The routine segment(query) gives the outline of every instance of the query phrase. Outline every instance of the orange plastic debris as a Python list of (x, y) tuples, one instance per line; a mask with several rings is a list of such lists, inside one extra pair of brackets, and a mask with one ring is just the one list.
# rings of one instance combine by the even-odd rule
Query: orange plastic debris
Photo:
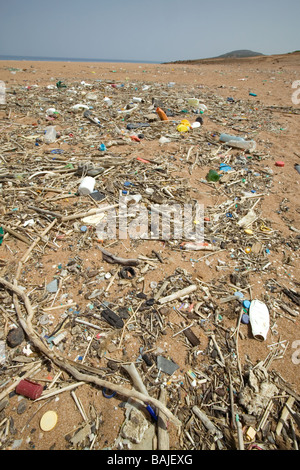
[(159, 107), (158, 108), (157, 106), (156, 111), (159, 116), (161, 120), (168, 120), (168, 118), (164, 111)]

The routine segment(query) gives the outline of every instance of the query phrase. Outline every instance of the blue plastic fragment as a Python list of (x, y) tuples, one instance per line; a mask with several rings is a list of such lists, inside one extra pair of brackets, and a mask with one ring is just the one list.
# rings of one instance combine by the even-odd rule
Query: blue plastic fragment
[(149, 405), (148, 404), (146, 408), (149, 413), (154, 420), (157, 421), (158, 419), (158, 418), (154, 411), (151, 407), (152, 406)]
[(107, 393), (105, 392), (109, 389), (103, 388), (102, 391), (102, 393), (104, 397), (109, 399), (114, 397), (116, 394), (116, 393), (114, 390), (110, 395)]
[(248, 324), (250, 320), (249, 317), (249, 315), (247, 314), (243, 314), (241, 318), (241, 322), (244, 324)]
[(243, 299), (244, 295), (244, 294), (238, 291), (237, 291), (233, 294), (240, 299)]
[(224, 163), (221, 163), (219, 168), (221, 172), (222, 171), (226, 172), (231, 170), (233, 170), (231, 169), (233, 168), (228, 165)]

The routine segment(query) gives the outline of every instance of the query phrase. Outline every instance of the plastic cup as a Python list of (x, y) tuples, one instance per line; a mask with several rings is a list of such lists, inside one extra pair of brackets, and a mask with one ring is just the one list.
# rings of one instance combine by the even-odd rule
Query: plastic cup
[(81, 182), (78, 189), (78, 194), (83, 195), (87, 195), (91, 194), (94, 190), (95, 184), (95, 180), (93, 177), (87, 176), (81, 181)]

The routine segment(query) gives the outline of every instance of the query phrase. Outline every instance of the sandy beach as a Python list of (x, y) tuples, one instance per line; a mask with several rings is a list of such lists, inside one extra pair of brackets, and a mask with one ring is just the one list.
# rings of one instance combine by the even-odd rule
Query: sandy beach
[[(252, 171), (249, 177), (257, 202), (258, 224), (253, 224), (251, 238), (237, 230), (236, 240), (230, 239), (234, 229), (229, 228), (224, 248), (208, 257), (202, 252), (186, 252), (160, 240), (122, 240), (100, 243), (92, 228), (79, 245), (82, 230), (75, 220), (50, 232), (49, 246), (40, 244), (23, 265), (18, 284), (26, 290), (35, 306), (48, 298), (42, 295), (45, 287), (55, 276), (61, 279), (59, 295), (34, 310), (36, 314), (43, 308), (55, 306), (63, 293), (85, 312), (91, 302), (87, 294), (97, 287), (107, 289), (105, 299), (116, 305), (118, 299), (124, 298), (123, 308), (141, 289), (150, 299), (154, 283), (159, 285), (179, 267), (187, 272), (187, 278), (200, 289), (201, 301), (208, 303), (216, 300), (212, 293), (206, 298), (206, 290), (223, 282), (223, 297), (244, 288), (247, 294), (270, 305), (270, 328), (266, 342), (253, 339), (249, 325), (241, 325), (238, 337), (238, 358), (242, 368), (263, 360), (270, 374), (273, 368), (296, 398), (300, 396), (299, 306), (279, 291), (283, 288), (299, 292), (299, 242), (300, 238), (299, 187), (300, 175), (295, 169), (295, 164), (300, 164), (300, 91), (300, 53), (231, 60), (216, 60), (167, 64), (0, 61), (0, 78), (6, 86), (6, 103), (0, 106), (0, 195), (3, 199), (0, 209), (0, 225), (18, 229), (31, 240), (28, 245), (7, 232), (0, 247), (0, 276), (13, 284), (20, 260), (30, 245), (52, 220), (32, 210), (33, 197), (37, 206), (67, 215), (97, 207), (96, 202), (73, 196), (80, 178), (61, 171), (65, 164), (93, 160), (98, 164), (101, 160), (100, 143), (107, 146), (106, 157), (139, 162), (142, 166), (132, 168), (121, 165), (96, 180), (112, 205), (122, 187), (117, 186), (118, 171), (130, 180), (140, 174), (144, 179), (138, 189), (145, 188), (148, 174), (152, 185), (160, 190), (160, 183), (169, 171), (171, 180), (165, 186), (165, 197), (175, 194), (178, 202), (188, 195), (192, 200), (200, 199), (209, 215), (230, 214), (225, 221), (219, 220), (220, 236), (231, 213), (238, 212), (238, 202), (234, 198), (236, 188), (243, 184), (248, 192), (247, 176), (216, 185), (204, 184), (208, 170), (224, 161), (232, 165), (241, 151), (221, 147), (216, 136), (222, 133), (239, 135), (256, 141), (255, 154), (245, 154)], [(1, 449), (63, 450), (76, 447), (71, 440), (76, 430), (86, 424), (70, 390), (39, 402), (25, 399), (25, 411), (20, 412), (20, 396), (2, 392), (13, 383), (11, 370), (20, 366), (12, 359), (1, 377), (0, 396), (8, 402), (0, 411), (8, 429), (3, 434)], [(170, 406), (180, 418), (191, 405), (188, 395), (195, 396), (192, 384), (184, 379), (190, 369), (202, 370), (211, 333), (218, 330), (233, 331), (237, 323), (236, 309), (230, 302), (222, 304), (218, 325), (206, 323), (206, 316), (180, 316), (179, 303), (168, 307), (162, 335), (147, 329), (149, 354), (156, 350), (179, 365), (174, 377), (165, 377), (166, 390), (171, 390), (170, 401), (178, 400), (178, 407)], [(99, 330), (81, 330), (81, 334), (70, 333), (76, 324), (66, 327), (68, 339), (58, 351), (58, 355), (72, 361), (75, 368), (78, 355), (86, 356), (84, 366), (103, 369), (106, 379), (130, 388), (131, 381), (121, 367), (107, 371), (107, 362), (110, 358), (115, 364), (135, 362), (147, 348), (141, 340), (141, 325), (133, 323), (137, 329), (124, 329), (123, 336), (109, 336), (111, 327), (103, 328), (108, 340), (102, 356), (90, 347), (96, 339)], [(88, 416), (101, 416), (97, 429), (90, 429), (81, 448), (114, 449), (124, 421), (126, 399), (118, 395), (110, 399), (104, 397), (100, 388), (86, 382), (74, 390)], [(143, 137), (135, 141), (126, 139), (120, 145), (110, 143), (125, 136), (115, 136), (112, 121), (121, 128), (130, 122), (144, 122), (145, 115), (154, 114), (153, 98), (166, 104), (166, 109), (176, 103), (176, 111), (167, 124), (149, 120), (150, 128), (135, 130)], [(103, 261), (99, 245), (126, 259), (145, 255), (150, 264), (137, 268), (138, 274), (131, 285), (119, 283), (117, 266)], [(53, 389), (73, 383), (72, 377), (45, 358), (33, 379), (47, 386), (56, 378)], [(98, 115), (103, 128), (88, 127), (82, 114), (70, 113), (71, 106), (86, 99), (86, 93), (94, 93), (99, 97), (91, 106), (94, 115)], [(2, 323), (4, 341), (15, 317), (12, 296), (0, 285), (3, 318)], [(113, 103), (123, 103), (125, 109), (128, 93), (143, 100), (143, 113), (131, 115), (122, 122)], [(169, 421), (168, 430), (171, 450), (198, 448)], [(202, 385), (198, 406), (208, 390), (219, 407), (228, 407), (228, 400), (217, 394), (219, 379), (212, 379), (211, 388)], [(184, 338), (178, 333), (189, 325), (200, 341), (199, 354), (194, 357)], [(40, 418), (48, 410), (54, 410), (58, 417), (57, 425), (49, 433), (40, 429)], [(200, 116), (204, 119), (200, 128), (181, 134), (176, 130), (179, 121), (185, 118), (192, 123)], [(195, 97), (208, 107), (202, 115), (186, 110), (186, 96)], [(55, 125), (61, 137), (49, 146), (42, 141), (43, 131), (47, 125)], [(239, 274), (241, 259), (248, 269), (246, 286), (233, 286), (232, 273)], [(143, 368), (151, 392), (157, 397), (158, 370)], [(89, 271), (102, 269), (111, 276), (89, 287)], [(263, 254), (259, 260), (245, 249), (261, 242)], [(50, 332), (62, 321), (61, 310), (47, 310), (53, 314)], [(46, 118), (45, 111), (49, 106), (57, 108), (60, 114), (54, 121)], [(73, 188), (68, 198), (58, 199), (59, 191), (67, 183)], [(25, 221), (38, 216), (42, 225), (22, 229)], [(273, 447), (293, 449), (292, 442), (278, 439)], [(71, 95), (67, 91), (82, 84), (83, 94)], [(186, 313), (195, 313), (195, 302), (189, 298)], [(79, 270), (72, 272), (66, 268), (71, 257)], [(25, 339), (18, 347), (18, 355), (24, 357), (23, 349), (29, 342)], [(112, 100), (112, 108), (105, 108), (102, 103), (106, 95)], [(294, 312), (294, 316), (280, 308), (280, 299)], [(50, 151), (58, 148), (61, 152), (52, 162)], [(237, 357), (234, 349), (226, 360), (234, 362)], [(154, 173), (152, 162), (157, 161), (162, 168)], [(19, 191), (30, 182), (33, 192)], [(164, 262), (153, 259), (153, 251), (159, 253)], [(35, 332), (41, 333), (41, 323), (34, 323)], [(164, 135), (170, 140), (163, 144), (158, 140)], [(278, 344), (278, 352), (272, 356), (273, 344)], [(9, 356), (16, 356), (16, 349), (9, 348)], [(17, 172), (20, 178), (3, 177)], [(50, 174), (34, 176), (41, 169)], [(33, 363), (40, 355), (34, 348)], [(67, 87), (59, 89), (56, 85), (59, 81)], [(233, 203), (228, 210), (225, 204), (228, 199)], [(94, 322), (94, 317), (85, 316), (85, 320)], [(8, 431), (11, 417), (13, 432)], [(107, 189), (115, 183), (113, 191)], [(57, 192), (50, 191), (53, 184)]]

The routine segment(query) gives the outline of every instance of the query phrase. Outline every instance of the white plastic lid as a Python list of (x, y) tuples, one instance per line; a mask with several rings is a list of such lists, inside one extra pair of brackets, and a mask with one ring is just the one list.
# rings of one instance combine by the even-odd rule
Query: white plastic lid
[(56, 426), (58, 418), (57, 414), (55, 411), (49, 410), (43, 415), (40, 421), (40, 426), (43, 431), (50, 431)]

